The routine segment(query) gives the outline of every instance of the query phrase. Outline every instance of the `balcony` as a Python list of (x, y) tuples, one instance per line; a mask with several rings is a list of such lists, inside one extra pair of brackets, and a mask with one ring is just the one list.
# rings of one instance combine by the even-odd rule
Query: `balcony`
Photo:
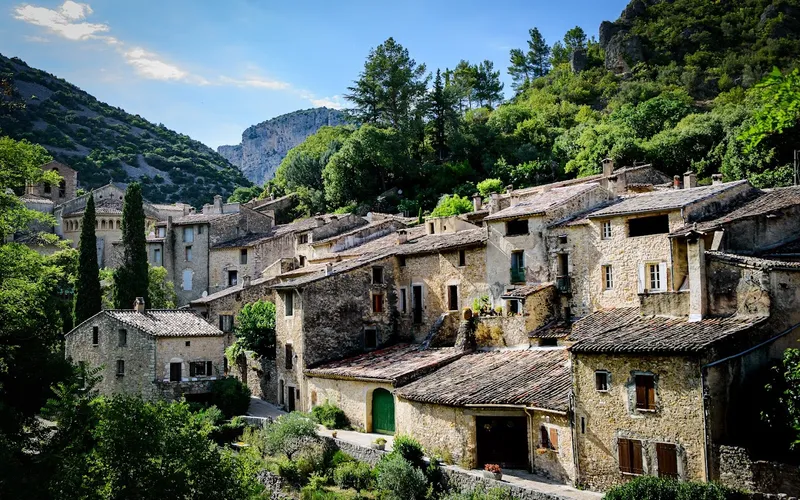
[(556, 281), (556, 286), (560, 293), (567, 295), (571, 295), (571, 279), (569, 275), (563, 275), (561, 276), (557, 276)]
[(510, 279), (511, 283), (526, 283), (525, 272), (525, 268), (518, 268), (512, 267), (510, 270)]

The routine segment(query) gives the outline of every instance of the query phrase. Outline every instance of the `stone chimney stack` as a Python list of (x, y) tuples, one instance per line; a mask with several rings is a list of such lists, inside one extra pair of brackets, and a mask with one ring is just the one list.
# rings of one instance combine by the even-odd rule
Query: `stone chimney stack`
[(325, 225), (325, 219), (322, 217), (316, 217), (315, 219), (316, 227), (320, 227)]
[(684, 189), (688, 189), (697, 187), (697, 179), (696, 174), (692, 171), (687, 171), (684, 175)]
[(495, 213), (500, 210), (499, 209), (499, 196), (501, 196), (497, 193), (492, 193), (490, 194), (490, 198), (489, 211), (490, 215)]
[(602, 167), (603, 177), (607, 178), (611, 176), (614, 170), (614, 161), (610, 158), (605, 158), (602, 162)]
[(145, 311), (145, 302), (143, 297), (137, 297), (134, 302), (133, 307), (134, 311), (138, 313), (144, 313)]
[(681, 178), (679, 175), (675, 175), (673, 178), (673, 189), (681, 189)]
[(220, 195), (215, 195), (214, 198), (214, 212), (217, 214), (222, 214), (223, 212), (223, 205), (222, 196)]
[(722, 174), (718, 173), (714, 174), (712, 174), (712, 185), (719, 185), (723, 183), (723, 178)]
[(407, 231), (403, 229), (397, 231), (397, 243), (399, 244), (403, 244), (407, 243), (408, 240)]
[(705, 241), (700, 235), (691, 235), (687, 240), (688, 275), (689, 287), (689, 322), (702, 320), (707, 313), (707, 290), (705, 256)]
[(477, 212), (481, 210), (482, 206), (482, 199), (479, 193), (475, 193), (472, 197), (473, 205), (473, 210)]
[(247, 275), (244, 275), (242, 279), (242, 286), (243, 288), (247, 288), (250, 287), (251, 283), (251, 276)]

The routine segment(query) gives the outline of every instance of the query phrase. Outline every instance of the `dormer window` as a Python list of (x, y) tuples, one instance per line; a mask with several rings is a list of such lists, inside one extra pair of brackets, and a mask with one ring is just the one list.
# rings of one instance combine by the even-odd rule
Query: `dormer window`
[(299, 235), (297, 239), (299, 245), (300, 244), (307, 244), (308, 242), (308, 233)]

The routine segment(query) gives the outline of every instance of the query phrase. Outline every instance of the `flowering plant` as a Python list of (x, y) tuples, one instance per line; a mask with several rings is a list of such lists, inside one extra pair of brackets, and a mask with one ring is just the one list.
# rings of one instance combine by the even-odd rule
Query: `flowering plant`
[(487, 464), (484, 466), (484, 470), (495, 474), (499, 474), (503, 472), (500, 466), (496, 464)]

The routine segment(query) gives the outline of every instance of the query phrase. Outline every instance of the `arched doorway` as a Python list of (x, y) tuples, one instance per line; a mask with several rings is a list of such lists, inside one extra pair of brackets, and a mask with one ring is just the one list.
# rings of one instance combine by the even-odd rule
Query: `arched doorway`
[(379, 388), (374, 390), (372, 397), (372, 422), (373, 432), (385, 434), (394, 434), (395, 430), (394, 399), (391, 393), (385, 389)]

